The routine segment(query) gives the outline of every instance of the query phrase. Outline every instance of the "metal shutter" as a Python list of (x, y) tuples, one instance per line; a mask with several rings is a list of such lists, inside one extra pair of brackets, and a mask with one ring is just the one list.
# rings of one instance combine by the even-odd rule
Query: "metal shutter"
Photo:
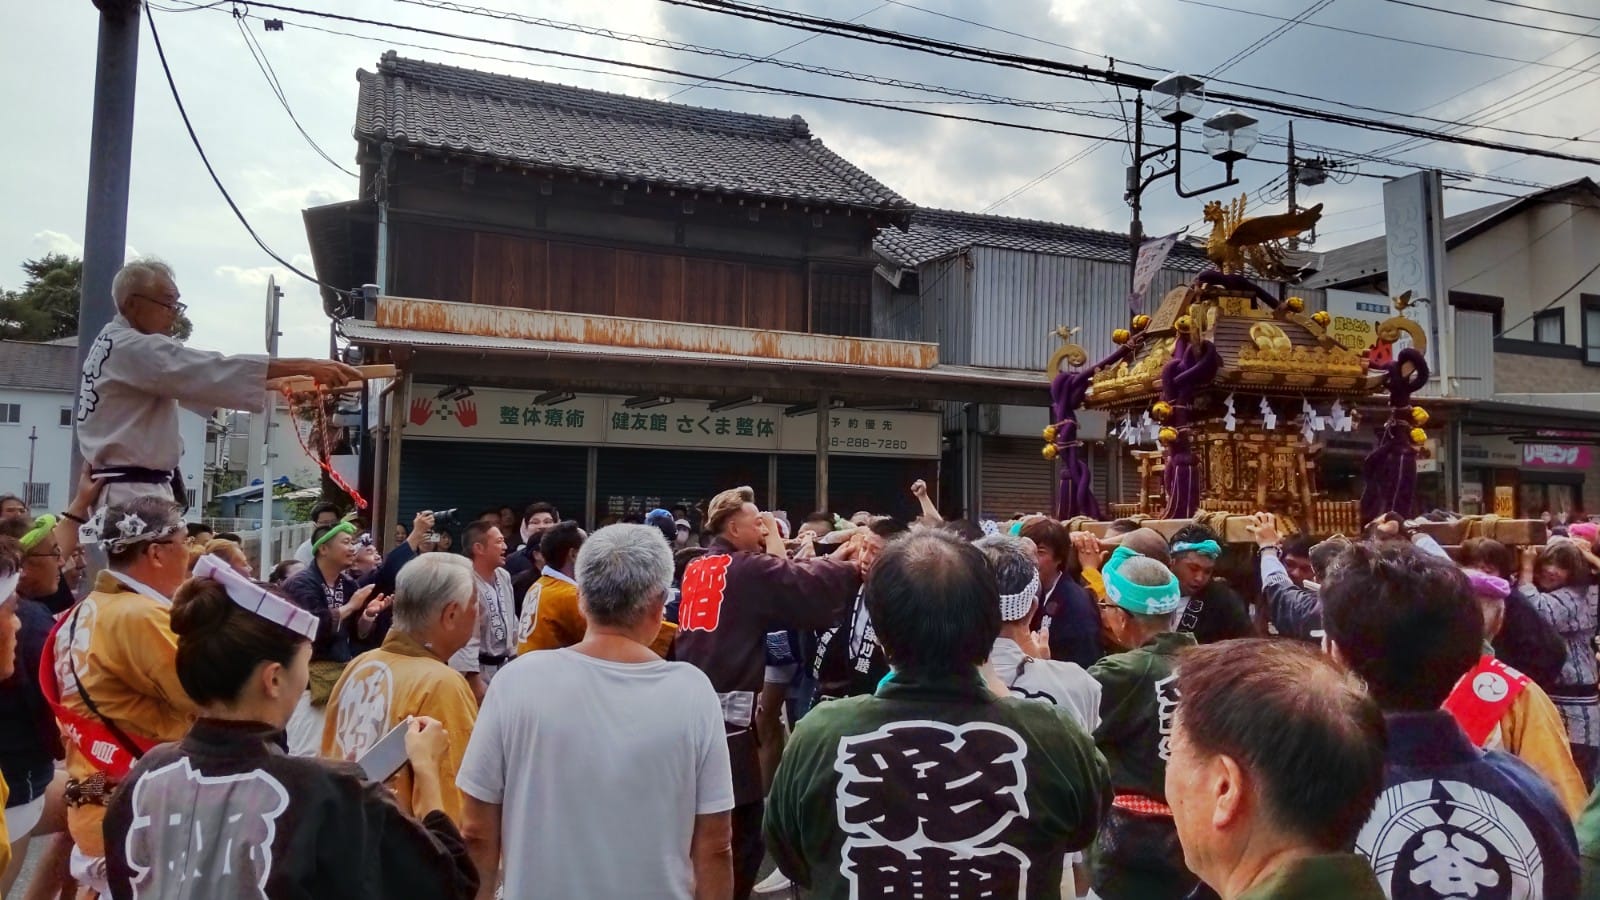
[(1005, 521), (1017, 512), (1052, 511), (1055, 486), (1054, 465), (1041, 456), (1042, 441), (1030, 438), (985, 437), (982, 449), (981, 467), (982, 513), (983, 518)]
[[(847, 517), (860, 510), (889, 515), (908, 521), (920, 514), (920, 508), (910, 492), (910, 485), (919, 478), (926, 481), (933, 496), (938, 498), (938, 464), (937, 460), (841, 456), (829, 456), (829, 511)], [(780, 455), (778, 465), (778, 488), (777, 507), (787, 511), (792, 522), (798, 521), (815, 508), (815, 457), (810, 455)]]
[(598, 453), (596, 496), (596, 516), (601, 517), (614, 513), (612, 498), (620, 498), (625, 512), (630, 504), (639, 506), (636, 512), (645, 513), (655, 504), (667, 507), (686, 501), (683, 505), (704, 507), (714, 495), (729, 488), (748, 485), (754, 490), (758, 505), (764, 506), (768, 488), (768, 458), (766, 454), (627, 448), (601, 448)]
[(566, 518), (583, 519), (587, 468), (585, 447), (526, 444), (422, 440), (410, 438), (403, 440), (397, 520), (408, 526), (417, 510), (458, 508), (464, 522), (484, 510), (508, 503), (520, 512), (527, 504), (537, 501), (553, 502)]

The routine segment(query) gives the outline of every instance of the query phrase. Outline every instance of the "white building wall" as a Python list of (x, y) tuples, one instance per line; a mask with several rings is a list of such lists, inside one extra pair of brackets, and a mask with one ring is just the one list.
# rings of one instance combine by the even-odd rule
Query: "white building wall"
[[(73, 428), (62, 424), (62, 410), (68, 410), (67, 420), (70, 424), (74, 397), (72, 392), (0, 388), (0, 404), (19, 404), (20, 422), (0, 424), (0, 491), (25, 496), (24, 485), (29, 479), (30, 454), (34, 483), (49, 483), (48, 504), (34, 507), (34, 514), (58, 512), (68, 504), (77, 480), (70, 471)], [(180, 468), (190, 489), (196, 491), (196, 504), (201, 500), (198, 493), (204, 473), (206, 440), (204, 416), (180, 409), (180, 432), (184, 447)]]

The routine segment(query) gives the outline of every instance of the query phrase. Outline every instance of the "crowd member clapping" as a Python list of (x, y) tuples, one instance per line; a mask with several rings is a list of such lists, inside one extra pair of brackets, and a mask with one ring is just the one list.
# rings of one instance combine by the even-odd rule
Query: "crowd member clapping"
[[(1182, 654), (1176, 687), (1182, 699), (1173, 727), (1164, 785), (1187, 865), (1222, 899), (1339, 897), (1345, 900), (1382, 900), (1384, 896), (1366, 860), (1348, 852), (1383, 785), (1385, 730), (1381, 713), (1360, 682), (1314, 650), (1286, 642), (1252, 639), (1194, 648)], [(1411, 896), (1409, 884), (1394, 896)]]
[(579, 551), (576, 574), (587, 630), (584, 640), (569, 648), (531, 653), (513, 660), (491, 684), (457, 780), (466, 805), (465, 831), (484, 879), (483, 900), (494, 897), (495, 874), (503, 864), (505, 898), (727, 898), (732, 880), (729, 813), (734, 801), (721, 705), (706, 676), (690, 665), (664, 661), (646, 646), (658, 632), (673, 571), (671, 552), (656, 528), (618, 524), (594, 532)]
[[(331, 692), (321, 746), (322, 756), (342, 760), (358, 759), (395, 726), (413, 716), (439, 720), (451, 735), (451, 751), (440, 762), (444, 812), (460, 822), (461, 800), (454, 781), (476, 719), (477, 701), (463, 676), (446, 665), (451, 656), (467, 644), (475, 630), (479, 609), (471, 565), (462, 557), (428, 553), (408, 564), (399, 575), (393, 606), (394, 622), (381, 647), (355, 657)], [(404, 808), (415, 809), (417, 788), (409, 772), (403, 770), (395, 776), (394, 791)]]
[[(1578, 897), (1578, 855), (1570, 818), (1551, 788), (1525, 764), (1505, 754), (1485, 753), (1473, 745), (1449, 713), (1440, 708), (1460, 678), (1480, 660), (1484, 633), (1482, 614), (1463, 572), (1452, 564), (1399, 541), (1354, 544), (1334, 562), (1320, 593), (1330, 653), (1363, 679), (1385, 715), (1388, 732), (1384, 793), (1356, 842), (1357, 852), (1368, 858), (1381, 885), (1390, 896), (1437, 898), (1462, 896), (1466, 886), (1492, 886), (1503, 896)], [(1485, 690), (1499, 691), (1500, 685), (1485, 681)]]
[(894, 672), (875, 695), (836, 700), (816, 707), (796, 726), (773, 786), (764, 833), (781, 870), (818, 900), (890, 897), (1054, 896), (1061, 881), (1063, 856), (1090, 843), (1110, 801), (1105, 763), (1071, 714), (1050, 704), (1017, 698), (995, 699), (978, 673), (1000, 632), (1000, 601), (995, 576), (978, 550), (943, 530), (918, 530), (889, 544), (873, 568), (865, 600)]
[(104, 820), (111, 896), (189, 898), (316, 896), (466, 898), (476, 893), (477, 878), (455, 827), (442, 810), (439, 761), (451, 738), (435, 720), (416, 719), (405, 744), (416, 787), (411, 799), (422, 825), (406, 817), (383, 786), (364, 781), (356, 765), (286, 757), (276, 742), (306, 686), (316, 617), (232, 571), (224, 560), (208, 556), (171, 601), (171, 626), (177, 637), (174, 674), (203, 712), (182, 740), (147, 751), (112, 799)]

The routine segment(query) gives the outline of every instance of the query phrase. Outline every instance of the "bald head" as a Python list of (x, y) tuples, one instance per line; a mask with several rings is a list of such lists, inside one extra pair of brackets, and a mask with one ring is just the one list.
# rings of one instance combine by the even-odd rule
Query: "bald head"
[(1168, 544), (1159, 532), (1147, 527), (1142, 527), (1121, 535), (1117, 543), (1128, 547), (1143, 556), (1154, 560), (1166, 566), (1168, 560)]

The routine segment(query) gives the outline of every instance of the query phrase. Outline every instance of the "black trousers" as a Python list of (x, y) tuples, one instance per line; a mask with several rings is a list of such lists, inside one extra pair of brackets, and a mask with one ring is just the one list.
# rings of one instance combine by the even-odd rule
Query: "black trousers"
[(731, 814), (731, 844), (734, 871), (733, 900), (747, 900), (753, 890), (765, 853), (762, 833), (764, 801), (759, 800), (734, 807)]

